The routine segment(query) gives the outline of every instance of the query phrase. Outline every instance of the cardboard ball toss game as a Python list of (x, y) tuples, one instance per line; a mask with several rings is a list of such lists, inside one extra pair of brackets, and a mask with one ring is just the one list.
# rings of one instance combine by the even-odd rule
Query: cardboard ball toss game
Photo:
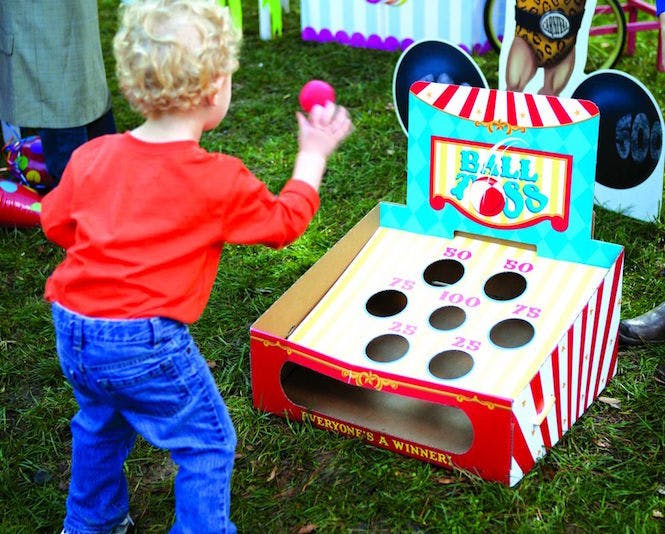
[(592, 235), (593, 203), (599, 119), (598, 107), (588, 101), (417, 81), (410, 87), (406, 205), (382, 203), (373, 209), (293, 285), (251, 326), (251, 360), (254, 407), (296, 420), (304, 420), (321, 429), (364, 440), (369, 444), (445, 467), (456, 467), (507, 485), (515, 485), (590, 406), (616, 372), (623, 258), (622, 246), (595, 240)]

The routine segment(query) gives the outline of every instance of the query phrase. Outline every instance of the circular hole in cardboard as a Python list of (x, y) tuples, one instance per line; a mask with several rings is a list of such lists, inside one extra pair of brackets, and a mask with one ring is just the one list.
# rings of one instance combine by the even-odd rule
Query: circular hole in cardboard
[(432, 327), (438, 330), (451, 330), (456, 328), (463, 324), (466, 318), (466, 314), (464, 310), (456, 306), (445, 306), (433, 311), (429, 318), (429, 322)]
[(430, 285), (438, 287), (445, 287), (456, 283), (463, 277), (465, 269), (461, 262), (453, 259), (442, 259), (434, 262), (427, 266), (423, 274), (424, 280)]
[(526, 289), (527, 285), (525, 277), (519, 273), (511, 272), (503, 272), (494, 275), (487, 280), (484, 287), (485, 294), (490, 298), (495, 300), (504, 301), (513, 299), (523, 294)]
[(522, 319), (512, 318), (500, 322), (493, 326), (489, 335), (491, 341), (498, 346), (504, 348), (518, 348), (530, 342), (535, 333), (534, 327), (528, 322)]
[(376, 293), (369, 298), (366, 303), (366, 308), (369, 313), (378, 317), (386, 317), (398, 314), (407, 306), (407, 298), (405, 294), (396, 290), (385, 290)]
[(366, 356), (374, 361), (384, 363), (396, 361), (406, 354), (409, 348), (409, 342), (402, 336), (395, 334), (385, 334), (372, 339), (367, 345), (365, 349)]
[(445, 379), (454, 379), (462, 377), (470, 372), (474, 364), (473, 358), (467, 352), (456, 350), (447, 350), (438, 354), (431, 359), (429, 365), (429, 370), (431, 374), (438, 378)]

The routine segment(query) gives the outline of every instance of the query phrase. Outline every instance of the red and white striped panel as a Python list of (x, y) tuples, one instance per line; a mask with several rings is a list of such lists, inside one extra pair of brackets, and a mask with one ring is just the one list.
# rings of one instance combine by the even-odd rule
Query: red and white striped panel
[(411, 86), (411, 92), (424, 102), (447, 113), (483, 123), (504, 122), (515, 127), (541, 127), (565, 125), (585, 121), (599, 113), (597, 106), (590, 101), (573, 99), (564, 99), (546, 95), (540, 95), (480, 88), (468, 86), (461, 86), (418, 81)]
[(617, 342), (624, 254), (622, 252), (588, 303), (529, 384), (513, 402), (514, 435), (510, 476), (510, 485), (516, 484), (533, 466), (563, 435), (586, 410), (616, 372)]

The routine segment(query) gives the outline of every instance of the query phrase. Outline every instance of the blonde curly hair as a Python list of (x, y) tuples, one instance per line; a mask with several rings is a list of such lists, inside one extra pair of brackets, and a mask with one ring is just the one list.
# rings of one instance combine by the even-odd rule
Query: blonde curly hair
[(233, 26), (228, 9), (222, 7), (214, 0), (135, 0), (121, 7), (121, 17), (119, 29), (113, 40), (113, 48), (116, 61), (116, 72), (121, 91), (132, 107), (145, 117), (158, 116), (166, 112), (183, 111), (198, 107), (215, 91), (214, 82), (221, 76), (232, 74), (238, 67), (238, 59), (241, 36)]

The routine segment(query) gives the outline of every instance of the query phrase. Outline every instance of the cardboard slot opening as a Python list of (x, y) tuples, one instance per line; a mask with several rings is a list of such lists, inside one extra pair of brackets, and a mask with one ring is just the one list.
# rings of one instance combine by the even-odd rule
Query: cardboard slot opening
[(462, 231), (454, 230), (453, 235), (491, 243), (498, 244), (509, 247), (532, 251), (537, 253), (537, 248), (534, 244), (511, 240), (503, 239), (491, 236)]
[(468, 451), (472, 446), (474, 434), (472, 422), (461, 408), (442, 405), (391, 393), (349, 384), (336, 380), (294, 363), (288, 362), (282, 367), (280, 379), (282, 387), (288, 399), (299, 407), (380, 433), (400, 437), (405, 440), (433, 448), (459, 454)]

